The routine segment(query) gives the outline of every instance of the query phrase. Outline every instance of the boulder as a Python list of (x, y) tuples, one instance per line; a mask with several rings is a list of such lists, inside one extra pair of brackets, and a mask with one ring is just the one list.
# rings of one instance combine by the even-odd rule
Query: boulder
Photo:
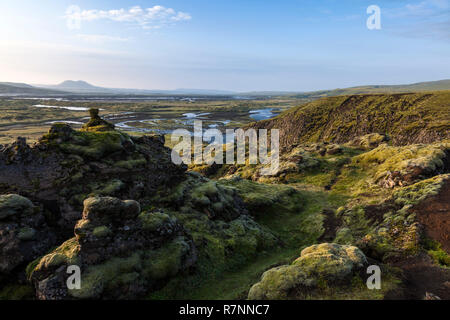
[(351, 287), (353, 277), (358, 276), (360, 272), (368, 263), (366, 258), (362, 251), (353, 246), (327, 243), (323, 243), (305, 248), (301, 253), (300, 257), (294, 261), (291, 265), (285, 265), (274, 268), (267, 271), (262, 275), (260, 282), (253, 285), (248, 294), (248, 298), (253, 300), (270, 299), (304, 299), (309, 297), (313, 297), (316, 292), (325, 287), (342, 286), (347, 286)]
[(28, 199), (19, 195), (15, 194), (9, 194), (5, 195), (0, 195), (0, 220), (4, 219), (17, 214), (19, 215), (23, 214), (27, 215), (33, 212), (33, 206), (32, 202)]

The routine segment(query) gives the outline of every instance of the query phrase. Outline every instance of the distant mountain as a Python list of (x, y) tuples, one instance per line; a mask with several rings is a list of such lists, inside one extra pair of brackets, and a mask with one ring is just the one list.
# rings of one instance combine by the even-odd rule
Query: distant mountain
[(253, 97), (273, 97), (280, 96), (305, 99), (313, 99), (332, 96), (360, 94), (389, 93), (414, 92), (450, 90), (450, 80), (433, 81), (402, 85), (370, 85), (339, 89), (314, 91), (310, 92), (267, 91), (253, 92), (237, 92), (221, 90), (203, 89), (187, 89), (183, 88), (172, 90), (154, 90), (98, 87), (81, 80), (75, 81), (71, 80), (67, 80), (57, 85), (31, 85), (23, 83), (0, 82), (0, 94), (5, 95), (52, 95), (83, 94), (88, 95), (92, 94), (99, 95), (131, 95), (154, 96), (235, 96), (250, 98)]
[(157, 90), (135, 89), (98, 87), (81, 80), (77, 81), (67, 80), (60, 84), (51, 86), (47, 85), (45, 86), (39, 85), (39, 87), (44, 87), (48, 89), (54, 89), (67, 91), (80, 94), (97, 94), (130, 95), (143, 95), (156, 96), (179, 95), (230, 96), (255, 97), (274, 96), (287, 96), (297, 98), (316, 98), (332, 96), (358, 94), (383, 93), (412, 92), (450, 90), (450, 80), (444, 80), (401, 85), (374, 85), (362, 86), (340, 89), (314, 91), (310, 92), (276, 91), (244, 92), (239, 93), (231, 91), (206, 89), (189, 89), (183, 88), (172, 90)]
[(71, 80), (67, 80), (57, 85), (37, 85), (44, 88), (60, 90), (67, 91), (73, 93), (109, 93), (111, 94), (115, 92), (110, 89), (105, 88), (92, 85), (87, 82), (81, 80), (75, 81)]
[(45, 89), (36, 87), (23, 83), (0, 82), (0, 95), (49, 95), (53, 94), (54, 95), (58, 95), (67, 94), (68, 92), (61, 91), (57, 90)]
[(286, 94), (296, 98), (315, 98), (344, 95), (364, 94), (387, 93), (401, 93), (431, 91), (450, 90), (450, 79), (436, 81), (422, 82), (410, 84), (398, 85), (374, 85), (360, 86), (341, 89), (327, 90), (291, 94)]
[(91, 85), (90, 83), (81, 80), (75, 81), (71, 80), (67, 80), (57, 85), (37, 85), (42, 88), (62, 90), (74, 93), (95, 94), (123, 94), (146, 95), (231, 95), (235, 92), (229, 91), (219, 90), (197, 89), (187, 89), (165, 90), (155, 90), (137, 89), (115, 88), (108, 88)]

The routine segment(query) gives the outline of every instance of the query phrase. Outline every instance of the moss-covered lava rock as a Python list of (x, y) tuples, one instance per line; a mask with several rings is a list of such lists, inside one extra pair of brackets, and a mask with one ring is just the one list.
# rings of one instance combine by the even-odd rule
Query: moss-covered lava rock
[(164, 146), (164, 138), (157, 136), (132, 137), (109, 126), (107, 130), (96, 130), (97, 126), (86, 125), (89, 130), (75, 131), (68, 124), (56, 123), (50, 128), (49, 133), (41, 138), (39, 142), (31, 146), (23, 139), (19, 139), (14, 143), (3, 148), (0, 152), (0, 193), (20, 193), (35, 201), (43, 204), (46, 210), (50, 211), (58, 224), (69, 234), (75, 223), (80, 217), (84, 199), (93, 196), (114, 196), (122, 198), (139, 200), (153, 194), (157, 188), (169, 187), (183, 180), (186, 167), (173, 164), (170, 157), (170, 150)]
[[(249, 291), (248, 298), (257, 300), (266, 299), (274, 300), (279, 299), (334, 299), (351, 298), (355, 299), (362, 298), (361, 291), (364, 291), (365, 281), (364, 271), (368, 264), (366, 257), (357, 247), (351, 246), (326, 243), (318, 244), (303, 249), (300, 256), (292, 264), (276, 267), (265, 272), (261, 277), (261, 281), (255, 284)], [(396, 286), (395, 281), (384, 288), (383, 293)], [(371, 298), (379, 298), (383, 296), (378, 292), (378, 296), (374, 296)]]
[[(158, 216), (153, 218), (154, 213), (141, 212), (139, 203), (131, 200), (124, 201), (109, 197), (88, 198), (84, 202), (83, 218), (75, 226), (75, 237), (68, 240), (51, 252), (29, 266), (27, 272), (35, 286), (38, 299), (136, 298), (170, 278), (194, 265), (197, 258), (194, 244), (182, 226), (174, 219), (162, 219)], [(68, 276), (66, 269), (73, 264), (81, 268), (81, 289), (68, 289), (66, 283)], [(150, 228), (149, 220), (154, 220)]]
[(56, 234), (48, 225), (41, 207), (36, 206), (28, 199), (16, 194), (7, 194), (5, 195), (0, 195), (0, 283), (2, 282), (2, 278), (10, 280), (16, 277), (20, 280), (21, 276), (18, 267), (35, 259), (45, 253), (50, 247), (56, 243)]

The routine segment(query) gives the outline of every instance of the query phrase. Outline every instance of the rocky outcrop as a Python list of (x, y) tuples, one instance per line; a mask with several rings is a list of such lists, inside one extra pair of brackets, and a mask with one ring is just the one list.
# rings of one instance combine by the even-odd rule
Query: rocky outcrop
[[(29, 276), (35, 285), (37, 297), (41, 299), (126, 299), (138, 297), (170, 278), (194, 265), (197, 255), (193, 242), (176, 219), (162, 212), (141, 211), (139, 203), (132, 200), (123, 201), (110, 197), (87, 198), (84, 202), (83, 216), (74, 229), (75, 237), (68, 240), (52, 252), (31, 264), (28, 269)], [(81, 287), (77, 289), (69, 289), (66, 283), (69, 276), (66, 271), (68, 267), (75, 265), (81, 269)]]
[(186, 167), (174, 165), (171, 161), (169, 149), (164, 146), (164, 138), (157, 136), (132, 137), (124, 133), (115, 130), (93, 112), (93, 117), (83, 131), (76, 131), (66, 124), (55, 124), (50, 128), (49, 133), (41, 138), (39, 142), (31, 146), (22, 138), (0, 150), (0, 193), (19, 193), (36, 202), (42, 203), (46, 210), (50, 211), (63, 231), (68, 235), (79, 218), (83, 207), (83, 200), (90, 196), (115, 196), (124, 199), (140, 199), (152, 194), (159, 188), (169, 187), (183, 180)]
[(441, 180), (439, 189), (429, 195), (423, 200), (414, 205), (410, 210), (414, 214), (416, 215), (418, 221), (424, 228), (425, 235), (441, 244), (443, 249), (450, 255), (450, 175), (443, 175)]
[(5, 195), (0, 195), (0, 281), (7, 276), (11, 279), (11, 273), (16, 272), (18, 267), (31, 261), (44, 254), (50, 247), (56, 243), (56, 236), (47, 224), (43, 213), (40, 207), (36, 207), (29, 199), (16, 194), (7, 194)]

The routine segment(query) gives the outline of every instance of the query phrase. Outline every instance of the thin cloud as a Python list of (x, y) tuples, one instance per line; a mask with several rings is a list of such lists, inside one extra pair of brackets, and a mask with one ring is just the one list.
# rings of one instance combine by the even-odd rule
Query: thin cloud
[(75, 35), (80, 39), (87, 42), (97, 43), (112, 42), (125, 42), (130, 40), (127, 38), (118, 37), (106, 35), (94, 34), (79, 34)]
[(388, 29), (391, 33), (407, 37), (418, 38), (443, 40), (444, 41), (449, 41), (450, 37), (450, 22), (449, 18), (450, 14), (450, 0), (424, 0), (417, 2), (409, 3), (401, 7), (392, 9), (387, 9), (382, 11), (382, 14), (386, 14), (387, 18), (391, 19), (392, 23)]
[(424, 0), (419, 2), (409, 3), (401, 7), (394, 8), (390, 9), (383, 9), (383, 14), (385, 14), (390, 18), (402, 18), (409, 17), (424, 18), (443, 15), (443, 14), (447, 14), (450, 7), (450, 0)]
[(142, 8), (139, 6), (134, 6), (127, 10), (126, 9), (100, 10), (95, 9), (91, 10), (82, 10), (77, 6), (70, 6), (66, 11), (65, 17), (67, 21), (67, 26), (71, 29), (81, 29), (81, 22), (85, 21), (108, 20), (116, 22), (135, 24), (140, 26), (144, 29), (153, 29), (182, 21), (187, 21), (192, 19), (191, 14), (164, 7), (165, 6), (156, 5), (149, 8)]

